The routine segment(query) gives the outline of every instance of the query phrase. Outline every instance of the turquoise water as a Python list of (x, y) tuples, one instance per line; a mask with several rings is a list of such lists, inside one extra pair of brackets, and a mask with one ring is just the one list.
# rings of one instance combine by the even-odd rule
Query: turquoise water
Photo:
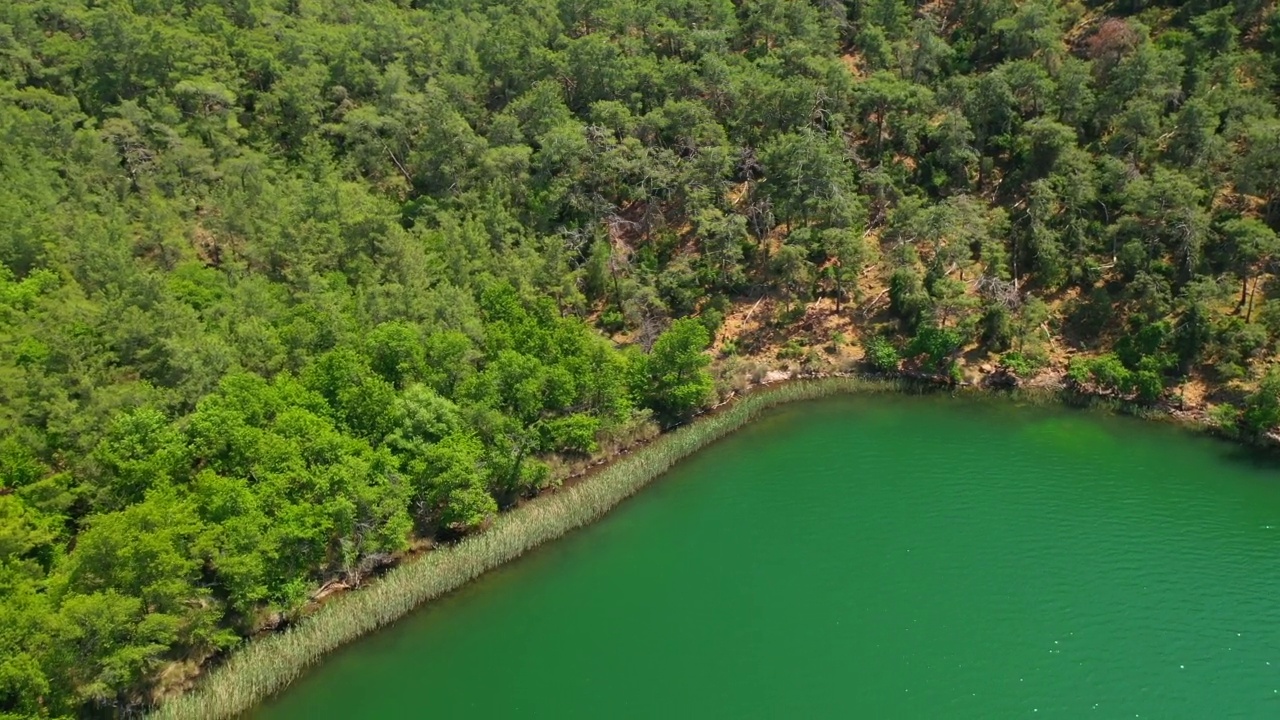
[(848, 398), (785, 407), (690, 459), (598, 523), (511, 564), (334, 655), (253, 716), (266, 719), (374, 717), (579, 718), (719, 717), (1016, 718), (1280, 718), (1280, 472), (1236, 447), (1152, 423), (1053, 408), (1023, 408), (1008, 403), (895, 396)]

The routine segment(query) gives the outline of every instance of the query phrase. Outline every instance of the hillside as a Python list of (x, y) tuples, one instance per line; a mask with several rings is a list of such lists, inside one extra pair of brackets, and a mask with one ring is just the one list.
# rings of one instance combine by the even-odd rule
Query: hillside
[(1146, 404), (1194, 405), (1229, 432), (1258, 437), (1280, 423), (1280, 282), (1280, 18), (1272, 1), (1192, 2), (660, 0), (340, 2), (336, 0), (10, 0), (0, 13), (0, 717), (118, 716), (149, 705), (247, 637), (294, 620), (326, 584), (355, 585), (407, 553), (483, 528), (496, 512), (778, 370), (923, 372), (961, 382), (1051, 382)]

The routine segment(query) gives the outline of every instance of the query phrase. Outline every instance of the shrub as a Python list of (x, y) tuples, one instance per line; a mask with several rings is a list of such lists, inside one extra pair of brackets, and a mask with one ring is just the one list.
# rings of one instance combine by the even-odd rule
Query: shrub
[(1090, 364), (1087, 358), (1076, 356), (1069, 361), (1068, 367), (1066, 375), (1070, 382), (1077, 386), (1082, 386), (1089, 382), (1090, 378)]
[(912, 340), (907, 350), (907, 356), (913, 357), (922, 355), (926, 357), (928, 366), (935, 371), (944, 371), (948, 369), (948, 359), (963, 346), (963, 338), (958, 330), (951, 328), (941, 328), (931, 325), (922, 327)]
[(1131, 389), (1135, 392), (1137, 400), (1144, 403), (1153, 403), (1159, 399), (1163, 393), (1165, 388), (1163, 377), (1159, 374), (1150, 370), (1140, 370), (1132, 374), (1130, 382)]
[(1130, 372), (1114, 354), (1106, 354), (1091, 360), (1089, 366), (1089, 374), (1094, 383), (1103, 388), (1114, 391), (1120, 391), (1126, 389), (1130, 383)]
[(598, 419), (586, 414), (575, 414), (549, 421), (545, 426), (548, 446), (555, 451), (588, 454), (597, 451), (596, 435), (601, 425)]
[(622, 313), (616, 309), (611, 309), (606, 311), (601, 315), (600, 322), (602, 328), (611, 333), (616, 333), (622, 331), (625, 327), (625, 319)]
[(1210, 408), (1208, 412), (1210, 423), (1216, 427), (1230, 434), (1234, 434), (1237, 430), (1237, 424), (1239, 416), (1239, 410), (1234, 406), (1228, 403), (1223, 403)]
[(1280, 424), (1280, 368), (1273, 367), (1262, 380), (1257, 389), (1247, 397), (1238, 419), (1238, 425), (1242, 431), (1258, 437)]
[(866, 363), (878, 372), (889, 373), (896, 372), (899, 368), (900, 356), (897, 350), (889, 340), (881, 336), (875, 336), (868, 341), (864, 347)]
[(931, 300), (921, 284), (919, 276), (908, 268), (900, 268), (891, 275), (889, 291), (891, 313), (903, 321), (906, 328), (913, 329), (919, 325), (931, 304)]
[(786, 360), (797, 359), (804, 356), (806, 351), (803, 345), (797, 339), (791, 339), (777, 352), (777, 358)]
[(982, 345), (994, 351), (1003, 351), (1009, 349), (1013, 343), (1014, 331), (1011, 317), (1009, 312), (1002, 304), (990, 308), (984, 313), (980, 322)]
[(1034, 375), (1035, 371), (1040, 367), (1038, 363), (1018, 352), (1009, 352), (1002, 356), (1000, 364), (1006, 370), (1013, 375), (1024, 378)]

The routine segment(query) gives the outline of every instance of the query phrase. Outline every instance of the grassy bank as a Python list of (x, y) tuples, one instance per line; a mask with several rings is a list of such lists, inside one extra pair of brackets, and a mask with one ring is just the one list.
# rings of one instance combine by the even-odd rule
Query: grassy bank
[(542, 544), (593, 521), (684, 458), (746, 424), (768, 408), (794, 401), (815, 399), (844, 393), (896, 391), (904, 388), (898, 382), (857, 378), (831, 378), (790, 383), (759, 390), (686, 426), (663, 435), (650, 444), (575, 485), (540, 498), (498, 518), (489, 530), (400, 566), (372, 585), (335, 599), (291, 629), (248, 644), (212, 672), (193, 691), (165, 703), (151, 717), (167, 719), (215, 719), (237, 716), (285, 687), (328, 652), (400, 618), (409, 611)]

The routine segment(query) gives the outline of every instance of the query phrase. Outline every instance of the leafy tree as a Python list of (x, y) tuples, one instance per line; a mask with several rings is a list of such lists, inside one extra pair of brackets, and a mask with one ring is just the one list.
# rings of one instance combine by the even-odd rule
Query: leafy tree
[(905, 352), (908, 357), (924, 356), (926, 367), (936, 372), (949, 370), (954, 354), (962, 347), (964, 339), (957, 330), (950, 328), (941, 328), (927, 324), (919, 329)]
[(1274, 368), (1270, 368), (1256, 390), (1247, 397), (1240, 413), (1238, 425), (1244, 432), (1254, 435), (1260, 435), (1280, 425), (1280, 373)]
[(496, 503), (486, 490), (487, 479), (482, 469), (483, 448), (476, 436), (454, 434), (429, 447), (423, 455), (420, 468), (413, 482), (416, 496), (420, 503), (420, 513), (437, 520), (441, 525), (456, 531), (472, 529), (478, 526), (497, 510)]
[(422, 378), (425, 373), (425, 359), (421, 339), (416, 329), (406, 323), (383, 323), (372, 330), (366, 340), (370, 368), (393, 387), (402, 388), (408, 382)]
[(864, 349), (866, 358), (871, 367), (880, 372), (891, 373), (898, 370), (901, 359), (897, 350), (888, 339), (881, 336), (875, 336), (868, 340)]
[(598, 448), (596, 436), (600, 428), (600, 421), (588, 415), (582, 414), (576, 414), (555, 420), (547, 424), (548, 444), (556, 450), (581, 454), (590, 454)]
[(395, 392), (391, 384), (374, 373), (360, 356), (350, 350), (335, 350), (322, 356), (307, 370), (306, 383), (329, 403), (334, 419), (355, 433), (374, 441), (380, 441), (394, 428), (395, 418), (387, 410), (395, 406)]
[(709, 401), (714, 391), (714, 381), (707, 369), (711, 359), (705, 352), (710, 343), (710, 338), (704, 326), (691, 318), (674, 321), (671, 327), (658, 338), (649, 354), (635, 357), (637, 385), (632, 388), (643, 404), (668, 417), (677, 418), (687, 416)]

